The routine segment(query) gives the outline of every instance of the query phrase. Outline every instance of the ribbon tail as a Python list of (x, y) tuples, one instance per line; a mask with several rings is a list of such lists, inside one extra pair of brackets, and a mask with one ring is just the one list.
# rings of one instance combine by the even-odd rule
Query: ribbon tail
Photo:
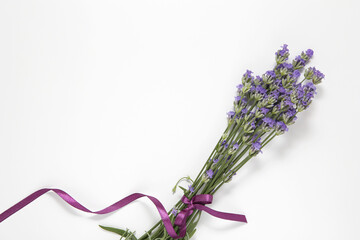
[(25, 198), (8, 209), (2, 213), (0, 215), (0, 223), (12, 215), (26, 206), (33, 201), (47, 192), (51, 190), (49, 189), (42, 189), (33, 193)]
[(146, 195), (139, 193), (135, 193), (128, 196), (115, 203), (110, 206), (99, 211), (92, 211), (86, 208), (73, 198), (67, 193), (59, 189), (51, 189), (45, 188), (37, 191), (31, 194), (2, 213), (0, 215), (0, 223), (26, 206), (41, 196), (50, 191), (53, 191), (67, 203), (73, 207), (84, 212), (96, 214), (105, 214), (113, 212), (125, 206), (139, 198), (146, 197), (151, 200), (156, 207), (158, 211), (166, 229), (170, 236), (175, 239), (182, 238), (185, 236), (185, 232), (182, 229), (182, 227), (179, 228), (182, 230), (178, 236), (173, 227), (169, 216), (167, 212), (164, 207), (159, 200), (152, 196)]
[(215, 217), (220, 218), (226, 220), (241, 222), (247, 223), (247, 220), (245, 215), (237, 214), (222, 212), (217, 211), (210, 208), (206, 206), (198, 204), (194, 205), (196, 209), (207, 212), (209, 214)]

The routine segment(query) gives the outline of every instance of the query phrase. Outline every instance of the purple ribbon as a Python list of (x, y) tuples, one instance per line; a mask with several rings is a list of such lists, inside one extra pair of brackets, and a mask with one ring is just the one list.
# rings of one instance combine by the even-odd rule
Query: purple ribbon
[(186, 220), (193, 212), (196, 209), (200, 211), (204, 211), (215, 217), (227, 220), (242, 222), (247, 222), (245, 215), (227, 213), (216, 211), (204, 205), (212, 203), (213, 196), (208, 194), (195, 195), (190, 201), (186, 196), (183, 196), (181, 201), (188, 206), (179, 213), (175, 219), (174, 225), (179, 226), (179, 236), (176, 232), (164, 207), (159, 200), (151, 196), (139, 193), (132, 194), (104, 209), (99, 211), (92, 211), (86, 208), (65, 192), (59, 189), (52, 189), (44, 188), (46, 189), (41, 189), (33, 193), (16, 204), (0, 214), (0, 223), (47, 192), (52, 191), (54, 192), (70, 205), (75, 208), (85, 212), (97, 214), (105, 214), (113, 212), (125, 206), (139, 198), (146, 197), (152, 201), (156, 207), (160, 215), (164, 225), (170, 237), (176, 239), (183, 238), (186, 233)]

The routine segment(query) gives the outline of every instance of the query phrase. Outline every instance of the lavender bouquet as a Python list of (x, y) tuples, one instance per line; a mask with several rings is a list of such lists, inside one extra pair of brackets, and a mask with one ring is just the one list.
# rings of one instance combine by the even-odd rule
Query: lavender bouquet
[[(276, 52), (276, 66), (261, 76), (252, 77), (252, 72), (247, 70), (242, 79), (242, 83), (237, 86), (238, 91), (234, 101), (234, 109), (228, 113), (228, 124), (226, 129), (194, 181), (189, 177), (181, 178), (173, 189), (174, 193), (178, 187), (183, 190), (184, 195), (171, 211), (167, 212), (159, 200), (154, 197), (139, 193), (132, 194), (122, 199), (110, 206), (100, 211), (91, 211), (82, 205), (63, 190), (52, 188), (43, 188), (33, 193), (0, 214), (0, 223), (44, 194), (50, 191), (54, 192), (71, 206), (84, 212), (99, 214), (107, 214), (125, 206), (139, 198), (146, 197), (152, 201), (158, 210), (161, 217), (160, 221), (138, 239), (135, 236), (135, 232), (115, 228), (100, 226), (104, 229), (121, 235), (121, 239), (136, 240), (149, 240), (190, 239), (194, 234), (202, 212), (206, 212), (216, 217), (233, 221), (246, 222), (246, 216), (237, 214), (219, 212), (204, 205), (211, 203), (214, 195), (224, 184), (230, 182), (239, 169), (260, 152), (275, 137), (288, 131), (288, 126), (296, 121), (298, 113), (308, 108), (316, 92), (316, 85), (320, 83), (325, 76), (312, 66), (304, 71), (303, 78), (300, 79), (301, 73), (313, 55), (313, 51), (309, 49), (298, 56), (291, 63), (287, 62), (289, 55), (287, 45), (283, 45), (281, 49)], [(191, 183), (187, 189), (178, 185), (183, 179)]]
[[(178, 187), (182, 189), (186, 198), (191, 199), (195, 196), (202, 194), (209, 194), (214, 195), (224, 184), (229, 183), (237, 172), (242, 167), (276, 137), (285, 133), (290, 125), (294, 124), (298, 114), (308, 108), (316, 93), (316, 85), (320, 83), (325, 76), (314, 67), (304, 68), (309, 62), (313, 55), (313, 50), (309, 49), (297, 56), (292, 62), (288, 62), (289, 51), (285, 43), (275, 54), (276, 63), (273, 69), (260, 76), (254, 77), (248, 69), (242, 77), (242, 83), (237, 86), (237, 92), (234, 102), (233, 110), (228, 112), (228, 124), (224, 132), (196, 178), (192, 180), (189, 176), (180, 179), (173, 189), (174, 193)], [(165, 240), (172, 239), (164, 225), (163, 221), (160, 221), (138, 239), (143, 240)], [(195, 234), (196, 227), (202, 213), (199, 209), (190, 209), (190, 213), (185, 216), (186, 226), (186, 232), (181, 239), (188, 240)], [(171, 222), (174, 223), (178, 214), (189, 209), (187, 204), (180, 200), (169, 213)], [(119, 234), (125, 239), (137, 240), (133, 231), (100, 226), (104, 229)], [(187, 190), (178, 185), (183, 179), (191, 183)], [(175, 230), (180, 230), (175, 225)]]

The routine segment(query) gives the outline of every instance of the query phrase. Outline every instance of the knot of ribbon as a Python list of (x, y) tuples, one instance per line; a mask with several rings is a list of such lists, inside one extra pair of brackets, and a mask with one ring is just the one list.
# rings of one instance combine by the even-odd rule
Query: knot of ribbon
[(199, 205), (203, 206), (206, 204), (211, 204), (213, 199), (213, 196), (208, 194), (200, 194), (202, 195), (197, 195), (191, 198), (191, 200), (190, 200), (184, 195), (181, 199), (182, 202), (188, 206), (180, 212), (176, 217), (175, 220), (174, 225), (179, 226), (179, 227), (184, 226), (186, 227), (186, 220), (193, 212), (195, 208), (201, 210), (197, 207), (201, 206)]
[(122, 199), (108, 207), (99, 211), (92, 211), (83, 206), (68, 194), (62, 190), (45, 188), (46, 189), (41, 189), (31, 194), (2, 213), (0, 215), (0, 223), (38, 198), (49, 191), (53, 191), (67, 203), (73, 207), (84, 212), (96, 214), (105, 214), (113, 212), (144, 196), (151, 200), (156, 207), (159, 213), (165, 227), (170, 237), (177, 239), (185, 237), (186, 233), (186, 219), (192, 214), (194, 210), (204, 211), (211, 215), (222, 219), (240, 222), (247, 222), (246, 218), (244, 215), (221, 212), (212, 209), (204, 205), (212, 203), (213, 196), (208, 194), (202, 194), (194, 196), (190, 200), (185, 196), (182, 197), (181, 201), (188, 206), (176, 216), (174, 225), (179, 227), (179, 234), (176, 233), (169, 216), (164, 207), (159, 200), (151, 196), (139, 193), (132, 194)]
[(175, 239), (182, 238), (186, 235), (186, 221), (188, 217), (192, 214), (195, 209), (200, 211), (204, 211), (213, 216), (222, 219), (235, 221), (242, 222), (247, 222), (245, 215), (235, 214), (216, 211), (204, 205), (211, 204), (213, 200), (213, 196), (209, 194), (201, 194), (193, 196), (190, 201), (185, 195), (181, 198), (182, 202), (188, 206), (181, 211), (175, 218), (174, 225), (179, 227), (179, 235), (174, 236), (174, 235), (169, 233), (170, 236)]

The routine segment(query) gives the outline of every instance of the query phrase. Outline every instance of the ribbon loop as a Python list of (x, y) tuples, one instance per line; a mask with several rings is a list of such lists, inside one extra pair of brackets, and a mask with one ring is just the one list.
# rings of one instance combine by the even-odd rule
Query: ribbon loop
[(211, 204), (213, 199), (213, 196), (209, 194), (198, 194), (200, 195), (196, 195), (189, 200), (184, 194), (182, 198), (181, 199), (182, 202), (188, 206), (180, 212), (175, 219), (174, 224), (174, 225), (179, 226), (180, 230), (180, 234), (185, 233), (186, 233), (186, 221), (189, 216), (193, 213), (194, 209), (200, 210), (199, 206), (205, 206), (205, 204)]

